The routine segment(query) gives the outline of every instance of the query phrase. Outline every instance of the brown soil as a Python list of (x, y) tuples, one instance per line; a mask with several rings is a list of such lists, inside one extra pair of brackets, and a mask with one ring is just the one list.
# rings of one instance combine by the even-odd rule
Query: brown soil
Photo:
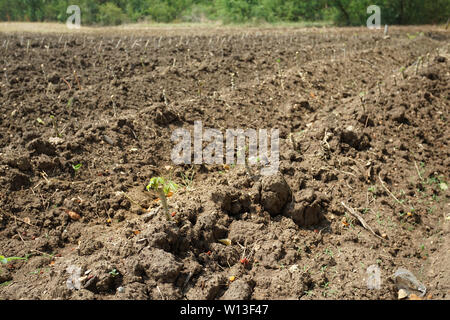
[[(0, 32), (0, 220), (0, 254), (6, 257), (28, 257), (0, 265), (0, 299), (397, 299), (397, 291), (391, 275), (400, 267), (410, 270), (426, 287), (432, 299), (450, 299), (449, 246), (449, 194), (444, 183), (449, 181), (449, 33), (433, 27), (416, 28), (391, 28), (389, 39), (379, 32), (361, 28), (341, 29), (239, 29), (191, 31), (155, 30), (150, 32), (37, 34)], [(203, 126), (223, 130), (230, 128), (280, 129), (280, 174), (252, 181), (243, 167), (210, 165), (176, 166), (171, 162), (171, 133), (177, 128), (192, 129), (195, 120), (202, 120)], [(168, 201), (175, 218), (170, 223), (161, 212), (151, 215), (160, 204), (145, 188), (151, 176), (169, 176), (182, 187)], [(375, 263), (381, 269), (382, 283), (380, 291), (366, 288), (366, 269)], [(69, 265), (81, 268), (81, 289), (68, 289)], [(357, 211), (376, 234), (369, 232), (341, 203)], [(219, 239), (230, 238), (231, 246), (220, 243)]]

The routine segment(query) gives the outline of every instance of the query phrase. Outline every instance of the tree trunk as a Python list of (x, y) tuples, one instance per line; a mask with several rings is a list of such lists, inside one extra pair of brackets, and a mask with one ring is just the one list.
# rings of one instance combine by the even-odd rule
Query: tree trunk
[(404, 0), (400, 0), (400, 11), (399, 20), (399, 24), (402, 25), (404, 21)]

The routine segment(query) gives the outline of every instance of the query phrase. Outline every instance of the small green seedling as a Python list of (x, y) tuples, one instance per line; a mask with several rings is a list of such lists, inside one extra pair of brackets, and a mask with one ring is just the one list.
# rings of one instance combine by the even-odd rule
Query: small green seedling
[(112, 270), (108, 273), (113, 277), (119, 276), (119, 272), (115, 269)]
[(80, 164), (74, 165), (72, 165), (72, 169), (73, 168), (75, 172), (79, 172), (78, 171), (82, 166), (81, 162)]
[(67, 104), (67, 108), (70, 108), (73, 104), (74, 98), (72, 97), (68, 100)]
[(27, 260), (27, 257), (10, 257), (6, 258), (5, 256), (0, 255), (0, 261), (2, 264), (6, 264), (12, 261), (17, 260)]
[(195, 173), (192, 166), (190, 170), (186, 171), (186, 173), (182, 172), (181, 175), (183, 181), (182, 183), (184, 187), (185, 185), (186, 190), (190, 190), (192, 187), (195, 174)]
[(333, 252), (328, 248), (326, 248), (324, 252), (324, 253), (328, 255), (332, 258), (333, 256)]
[(50, 117), (52, 124), (55, 134), (57, 137), (61, 137), (62, 136), (61, 132), (60, 132), (58, 127), (58, 123), (55, 117), (56, 116), (50, 115)]
[(169, 221), (170, 219), (169, 210), (167, 202), (167, 196), (170, 192), (174, 192), (178, 189), (178, 185), (176, 184), (172, 181), (166, 181), (164, 178), (160, 177), (153, 177), (150, 181), (150, 183), (146, 186), (147, 191), (153, 190), (157, 192), (162, 202), (165, 213), (166, 216)]
[(36, 120), (39, 124), (44, 125), (45, 125), (44, 121), (40, 118), (37, 118)]
[(403, 79), (405, 79), (405, 75), (406, 67), (402, 66), (399, 71), (400, 71), (400, 72), (402, 75)]

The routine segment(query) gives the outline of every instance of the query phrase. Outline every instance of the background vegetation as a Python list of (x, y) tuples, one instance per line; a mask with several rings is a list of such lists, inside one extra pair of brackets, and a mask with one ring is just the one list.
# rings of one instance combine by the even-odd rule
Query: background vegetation
[(79, 5), (81, 9), (82, 24), (99, 24), (110, 25), (142, 21), (167, 22), (198, 22), (208, 20), (217, 20), (227, 23), (239, 23), (319, 21), (331, 21), (338, 25), (364, 25), (369, 15), (366, 11), (368, 6), (374, 4), (380, 6), (382, 11), (382, 24), (430, 24), (447, 22), (450, 9), (450, 0), (318, 0), (314, 1), (306, 0), (0, 0), (0, 21), (56, 21), (65, 22), (68, 16), (66, 10), (69, 5)]

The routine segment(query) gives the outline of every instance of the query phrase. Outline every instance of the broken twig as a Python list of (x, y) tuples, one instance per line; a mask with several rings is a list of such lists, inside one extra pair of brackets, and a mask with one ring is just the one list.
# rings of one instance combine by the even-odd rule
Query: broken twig
[(402, 202), (396, 198), (394, 194), (390, 191), (389, 190), (384, 184), (384, 182), (381, 178), (379, 173), (378, 177), (381, 184), (385, 191), (398, 203), (403, 206), (404, 206)]
[(376, 233), (365, 221), (354, 209), (348, 206), (343, 202), (341, 202), (341, 203), (348, 212), (350, 213), (359, 220), (363, 227), (369, 231), (375, 236), (383, 240), (384, 240), (382, 237), (377, 234)]

